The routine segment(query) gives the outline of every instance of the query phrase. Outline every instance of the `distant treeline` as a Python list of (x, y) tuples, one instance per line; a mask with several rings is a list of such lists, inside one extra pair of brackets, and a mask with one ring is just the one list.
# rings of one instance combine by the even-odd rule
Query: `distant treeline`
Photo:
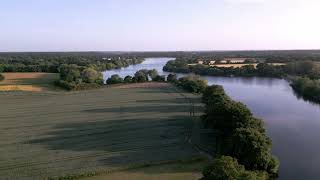
[(132, 56), (119, 56), (114, 55), (106, 56), (99, 54), (91, 53), (93, 54), (84, 54), (54, 53), (19, 53), (15, 54), (0, 54), (0, 72), (41, 72), (58, 73), (60, 65), (65, 64), (74, 64), (78, 66), (85, 67), (89, 67), (94, 69), (98, 71), (102, 71), (112, 69), (124, 67), (128, 66), (132, 64), (136, 64), (140, 63), (145, 59)]
[(165, 65), (163, 69), (164, 71), (180, 73), (193, 73), (201, 75), (218, 76), (243, 76), (247, 77), (250, 76), (273, 77), (282, 77), (287, 75), (298, 76), (305, 76), (309, 77), (313, 79), (320, 78), (320, 65), (318, 62), (310, 61), (297, 61), (289, 62), (284, 65), (275, 66), (271, 64), (265, 63), (259, 63), (256, 67), (253, 65), (247, 65), (240, 67), (220, 67), (204, 65), (200, 64), (194, 65), (187, 65), (191, 63), (194, 63), (194, 59), (179, 58), (175, 60), (170, 61)]
[(263, 180), (276, 178), (278, 174), (279, 164), (278, 160), (271, 154), (271, 149), (272, 145), (271, 140), (266, 134), (263, 121), (254, 117), (249, 109), (244, 104), (232, 100), (225, 92), (222, 86), (214, 85), (206, 88), (203, 94), (203, 102), (205, 105), (205, 113), (202, 118), (208, 128), (211, 128), (219, 132), (219, 143), (220, 147), (218, 153), (223, 156), (214, 161), (212, 165), (208, 166), (203, 173), (204, 177), (203, 180), (218, 179), (259, 179)]

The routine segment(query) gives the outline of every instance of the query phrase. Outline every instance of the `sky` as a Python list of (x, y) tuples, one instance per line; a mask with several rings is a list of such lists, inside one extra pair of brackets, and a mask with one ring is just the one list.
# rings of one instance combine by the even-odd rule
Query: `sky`
[(0, 51), (129, 51), (183, 51), (206, 50), (243, 50), (320, 49), (320, 0), (0, 0)]

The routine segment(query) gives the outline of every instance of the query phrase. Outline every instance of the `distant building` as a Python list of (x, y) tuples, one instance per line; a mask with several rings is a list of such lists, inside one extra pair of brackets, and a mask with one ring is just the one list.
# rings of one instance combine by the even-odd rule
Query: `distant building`
[(223, 64), (227, 64), (229, 62), (225, 60), (221, 60), (220, 63)]
[(209, 65), (213, 65), (217, 62), (215, 61), (211, 61), (210, 60)]
[(204, 61), (202, 60), (198, 60), (198, 64), (204, 64)]

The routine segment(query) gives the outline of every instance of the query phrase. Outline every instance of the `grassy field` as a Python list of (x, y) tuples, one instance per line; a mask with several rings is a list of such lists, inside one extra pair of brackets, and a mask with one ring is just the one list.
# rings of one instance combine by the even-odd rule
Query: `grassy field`
[[(93, 172), (105, 172), (137, 166), (142, 163), (149, 163), (196, 157), (200, 156), (199, 151), (194, 148), (188, 141), (193, 121), (190, 117), (190, 104), (186, 97), (197, 103), (200, 102), (199, 97), (188, 93), (179, 93), (170, 85), (161, 84), (153, 86), (119, 86), (79, 92), (58, 92), (54, 93), (38, 92), (16, 92), (0, 93), (0, 140), (0, 174), (3, 179), (41, 179), (49, 176), (54, 177), (72, 174), (87, 174)], [(202, 108), (197, 106), (196, 110), (200, 112)], [(178, 173), (184, 173), (183, 170), (179, 170)]]
[(199, 162), (185, 163), (176, 163), (153, 166), (124, 171), (117, 172), (93, 177), (85, 178), (82, 180), (116, 180), (197, 180), (202, 177), (202, 173), (203, 168), (207, 163), (207, 161), (197, 161)]
[(59, 78), (59, 74), (49, 73), (1, 73), (5, 76), (5, 80), (0, 82), (0, 91), (26, 91), (39, 92), (51, 90), (59, 90), (53, 84), (53, 82)]

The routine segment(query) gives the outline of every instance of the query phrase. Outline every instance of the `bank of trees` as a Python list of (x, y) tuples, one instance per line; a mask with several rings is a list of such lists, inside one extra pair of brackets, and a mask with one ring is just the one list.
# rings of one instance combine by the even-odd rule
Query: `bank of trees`
[(316, 78), (320, 78), (320, 66), (319, 62), (309, 61), (297, 61), (289, 62), (284, 65), (275, 66), (271, 64), (265, 63), (259, 63), (256, 67), (253, 65), (247, 65), (240, 67), (211, 67), (207, 65), (198, 64), (196, 65), (188, 65), (189, 61), (181, 58), (179, 59), (170, 61), (165, 65), (163, 69), (164, 71), (180, 73), (193, 73), (201, 75), (218, 76), (250, 76), (273, 77), (282, 77), (287, 75), (296, 76), (306, 76), (313, 79)]
[(272, 144), (270, 139), (266, 134), (263, 121), (254, 117), (248, 108), (242, 103), (234, 101), (229, 97), (226, 94), (221, 86), (214, 85), (206, 88), (203, 94), (203, 101), (205, 105), (205, 113), (202, 118), (207, 127), (215, 129), (219, 132), (219, 154), (229, 156), (237, 159), (240, 164), (244, 166), (246, 170), (259, 172), (262, 173), (267, 173), (269, 179), (275, 178), (278, 173), (279, 162), (271, 153), (271, 148)]
[(158, 74), (157, 70), (153, 69), (151, 70), (143, 69), (136, 72), (133, 77), (128, 75), (124, 79), (120, 77), (120, 76), (116, 74), (107, 79), (107, 84), (111, 84), (128, 83), (141, 83), (150, 81), (160, 82), (164, 82), (166, 81), (166, 77)]
[(137, 64), (141, 63), (145, 59), (134, 56), (121, 55), (111, 54), (112, 55), (106, 54), (106, 55), (98, 53), (14, 53), (10, 54), (0, 54), (0, 72), (40, 72), (59, 73), (59, 67), (63, 64), (67, 64), (69, 65), (74, 64), (81, 67), (89, 67), (97, 71), (101, 71), (113, 69), (117, 68), (126, 67), (133, 64)]
[(244, 166), (238, 163), (236, 159), (229, 156), (221, 156), (221, 157), (214, 159), (203, 171), (203, 176), (205, 176), (199, 180), (265, 180), (269, 177), (266, 173), (257, 171), (250, 171), (246, 170)]
[(307, 77), (295, 77), (297, 78), (293, 78), (291, 84), (292, 87), (295, 91), (298, 96), (302, 97), (307, 100), (318, 103), (320, 103), (320, 79), (311, 79)]
[(68, 64), (64, 64), (59, 67), (60, 79), (54, 83), (58, 86), (59, 86), (68, 90), (84, 90), (88, 89), (97, 88), (103, 85), (103, 81), (102, 74), (94, 69), (89, 67), (81, 67), (77, 65), (73, 64), (69, 65)]

